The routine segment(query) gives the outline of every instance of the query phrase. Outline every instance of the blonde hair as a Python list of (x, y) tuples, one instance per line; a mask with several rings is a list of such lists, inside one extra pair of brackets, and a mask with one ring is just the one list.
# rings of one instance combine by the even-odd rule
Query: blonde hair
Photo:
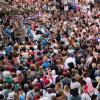
[(55, 90), (59, 92), (61, 92), (63, 89), (62, 84), (59, 82), (58, 82), (55, 87)]
[(14, 100), (19, 100), (19, 95), (16, 93), (14, 93)]
[(31, 77), (31, 71), (30, 68), (27, 72), (27, 77)]
[(63, 91), (66, 92), (70, 92), (70, 88), (66, 85), (65, 84)]

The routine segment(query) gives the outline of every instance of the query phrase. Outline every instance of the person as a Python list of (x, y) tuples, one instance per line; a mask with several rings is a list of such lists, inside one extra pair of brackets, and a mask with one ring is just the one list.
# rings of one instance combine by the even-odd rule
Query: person
[(76, 65), (75, 58), (70, 56), (68, 56), (65, 61), (64, 66), (65, 69), (70, 69), (70, 66), (71, 68), (76, 67)]
[(81, 100), (81, 97), (78, 93), (78, 88), (75, 88), (71, 90), (71, 96), (67, 99), (70, 100)]
[[(0, 37), (1, 40), (4, 45), (0, 46), (0, 98), (3, 99), (10, 100), (10, 99), (14, 100), (18, 99), (19, 100), (61, 100), (92, 100), (99, 99), (100, 71), (100, 47), (99, 49), (100, 43), (100, 14), (99, 5), (93, 0), (35, 0), (11, 0), (10, 3), (6, 4), (8, 6), (3, 6), (4, 4), (0, 3), (0, 31), (4, 38)], [(8, 39), (6, 43), (5, 42), (6, 37)]]
[(35, 99), (38, 95), (39, 97), (38, 93), (40, 89), (40, 84), (36, 82), (36, 83), (31, 84), (33, 85), (33, 89), (28, 91), (26, 95), (26, 100), (30, 100)]
[(99, 85), (98, 90), (97, 96), (98, 100), (100, 99), (100, 93), (99, 95), (100, 90), (100, 86)]
[(61, 83), (58, 82), (55, 87), (55, 89), (58, 93), (62, 91), (63, 87), (62, 87)]
[(70, 73), (67, 74), (66, 71), (64, 73), (63, 71), (64, 77), (61, 81), (61, 82), (63, 85), (64, 87), (66, 85), (70, 87), (71, 80), (70, 77)]
[(65, 85), (63, 90), (65, 95), (68, 97), (69, 95), (70, 97), (70, 88), (66, 85)]
[(93, 100), (97, 100), (97, 95), (93, 94), (91, 98)]

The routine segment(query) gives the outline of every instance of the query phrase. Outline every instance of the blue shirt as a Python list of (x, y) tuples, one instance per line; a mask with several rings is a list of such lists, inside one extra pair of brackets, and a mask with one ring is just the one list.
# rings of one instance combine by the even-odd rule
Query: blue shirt
[(45, 47), (48, 43), (46, 39), (42, 40), (42, 46)]
[(6, 54), (10, 54), (11, 53), (13, 49), (12, 50), (12, 46), (9, 46), (5, 49), (6, 53)]
[(45, 61), (42, 65), (44, 69), (48, 68), (50, 65), (51, 64), (47, 61)]
[(8, 37), (11, 37), (12, 31), (10, 28), (6, 28), (4, 31)]
[(31, 27), (30, 26), (27, 30), (27, 35), (28, 33), (29, 38), (32, 38), (30, 39), (34, 38), (33, 35)]

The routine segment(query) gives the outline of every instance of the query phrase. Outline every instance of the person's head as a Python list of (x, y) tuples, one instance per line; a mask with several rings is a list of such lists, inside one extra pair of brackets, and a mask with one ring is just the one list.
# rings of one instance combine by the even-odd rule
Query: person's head
[(0, 100), (4, 100), (4, 95), (2, 94), (0, 94)]
[(18, 100), (19, 99), (19, 95), (17, 93), (14, 93), (13, 97), (14, 95), (14, 100)]
[(70, 93), (71, 93), (72, 96), (78, 96), (79, 95), (78, 90), (78, 88), (74, 88), (76, 89), (71, 89)]
[(16, 75), (17, 79), (22, 79), (23, 77), (23, 73), (21, 71), (17, 71), (17, 77)]
[(47, 59), (48, 59), (46, 55), (43, 56), (43, 61), (47, 61)]
[(76, 81), (81, 82), (82, 82), (83, 79), (82, 78), (79, 74), (76, 74), (75, 77)]
[(52, 70), (51, 73), (52, 76), (56, 75), (56, 71), (54, 70)]
[(88, 75), (87, 71), (84, 70), (83, 73), (83, 77), (88, 77)]
[(30, 70), (33, 71), (36, 69), (36, 65), (35, 64), (31, 64), (30, 66)]
[(66, 85), (64, 87), (64, 92), (70, 92), (70, 88)]
[(33, 87), (33, 88), (36, 92), (39, 91), (41, 86), (40, 83), (36, 82), (37, 83), (32, 83)]
[(97, 95), (93, 94), (91, 97), (92, 100), (97, 100)]
[(56, 96), (56, 100), (66, 100), (67, 98), (61, 90), (59, 93), (58, 91), (58, 94)]
[(81, 64), (85, 64), (85, 59), (84, 58), (80, 58), (82, 59), (80, 60)]
[(72, 79), (72, 82), (76, 82), (76, 78), (74, 76)]
[(98, 68), (97, 67), (96, 63), (92, 63), (92, 69)]
[(100, 64), (98, 64), (97, 67), (100, 72)]
[(70, 77), (70, 72), (67, 70), (63, 70), (62, 75), (65, 77)]
[[(74, 75), (78, 74), (78, 71), (74, 68), (71, 69), (72, 76), (76, 76)], [(72, 65), (71, 63), (70, 65)]]
[(38, 75), (36, 77), (39, 82), (41, 78), (41, 77), (42, 76)]
[(8, 84), (7, 87), (7, 89), (12, 89), (12, 85), (10, 84)]
[(84, 86), (86, 85), (86, 81), (84, 79), (82, 82), (83, 87)]
[(61, 83), (59, 82), (58, 82), (55, 87), (55, 90), (58, 91), (62, 91), (63, 88)]

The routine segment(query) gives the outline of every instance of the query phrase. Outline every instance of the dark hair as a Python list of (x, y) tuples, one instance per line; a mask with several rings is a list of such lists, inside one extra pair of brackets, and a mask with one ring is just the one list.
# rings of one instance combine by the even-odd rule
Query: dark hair
[(4, 99), (4, 95), (2, 94), (0, 94), (0, 100), (3, 100)]
[(21, 51), (26, 52), (26, 47), (22, 47), (21, 50)]
[(74, 88), (76, 89), (71, 89), (70, 93), (71, 93), (72, 96), (78, 96), (79, 95), (78, 90), (78, 88)]
[(76, 82), (76, 80), (74, 76), (72, 79), (72, 82)]
[(97, 95), (93, 94), (91, 97), (92, 100), (95, 100), (97, 97)]
[(0, 91), (4, 90), (3, 89), (2, 85), (1, 87), (0, 85)]
[(96, 88), (98, 83), (98, 82), (93, 81), (92, 84), (93, 82), (93, 87)]
[(84, 79), (82, 82), (82, 85), (86, 85), (86, 81)]

